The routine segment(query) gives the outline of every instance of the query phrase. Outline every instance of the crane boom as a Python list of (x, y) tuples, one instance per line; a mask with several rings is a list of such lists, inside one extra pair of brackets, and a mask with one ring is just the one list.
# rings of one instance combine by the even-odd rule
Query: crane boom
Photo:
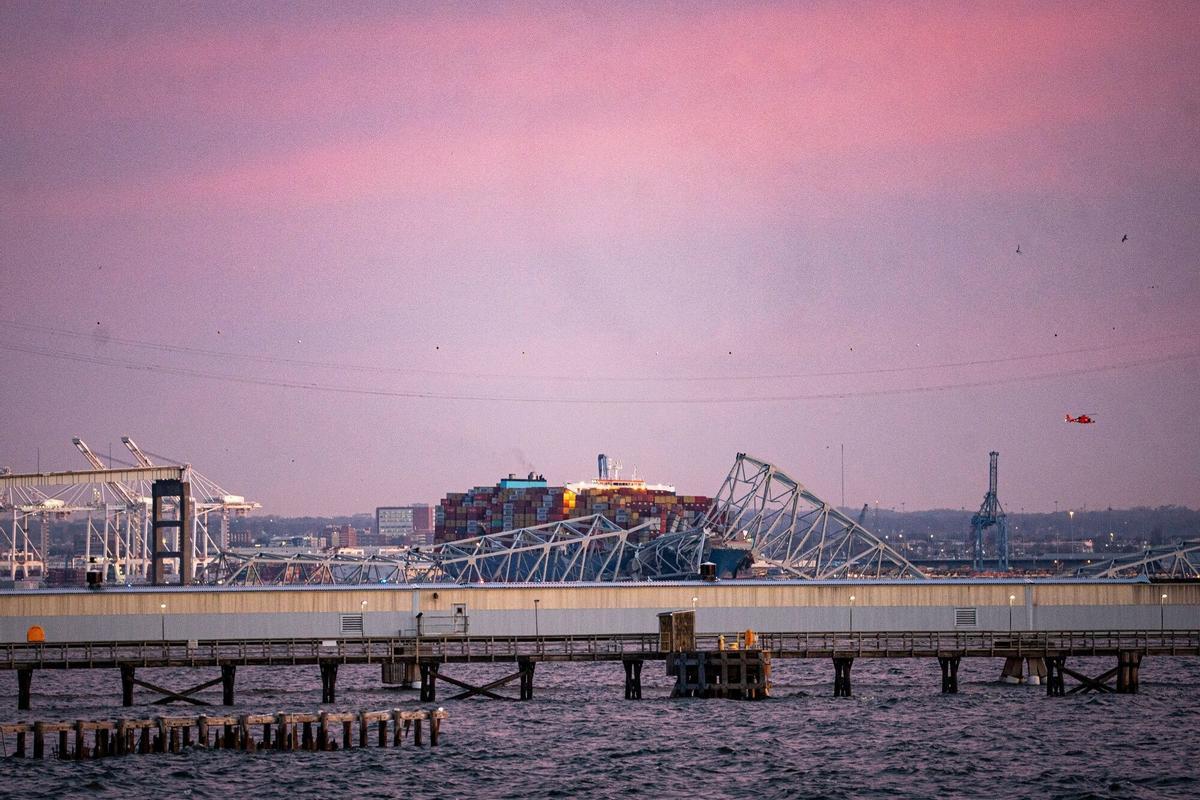
[(132, 454), (140, 466), (148, 467), (153, 465), (148, 457), (130, 437), (122, 436), (121, 440)]
[[(97, 455), (78, 437), (74, 437), (71, 441), (95, 470), (105, 470), (106, 468)], [(135, 506), (140, 504), (137, 495), (121, 483), (113, 481), (107, 484), (128, 506)]]

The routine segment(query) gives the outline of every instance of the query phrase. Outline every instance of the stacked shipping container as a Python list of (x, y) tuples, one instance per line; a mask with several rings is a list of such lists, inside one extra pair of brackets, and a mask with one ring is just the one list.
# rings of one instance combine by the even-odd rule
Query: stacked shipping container
[(494, 486), (478, 486), (465, 493), (448, 493), (435, 510), (435, 542), (447, 542), (600, 513), (623, 527), (633, 527), (647, 521), (652, 522), (647, 538), (694, 523), (708, 508), (711, 499), (701, 496), (679, 496), (670, 487), (648, 486), (639, 481), (599, 481), (569, 486), (547, 486), (544, 480), (516, 480), (511, 476)]

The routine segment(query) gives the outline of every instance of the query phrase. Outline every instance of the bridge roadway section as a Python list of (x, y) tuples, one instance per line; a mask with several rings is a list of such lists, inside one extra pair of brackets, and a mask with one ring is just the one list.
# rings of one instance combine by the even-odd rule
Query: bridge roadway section
[[(230, 704), (237, 665), (321, 665), (323, 698), (332, 699), (338, 664), (381, 663), (385, 682), (411, 684), (420, 670), (424, 697), (431, 699), (438, 664), (478, 661), (519, 663), (523, 697), (531, 694), (533, 665), (551, 661), (623, 661), (630, 691), (631, 664), (667, 658), (654, 630), (658, 612), (696, 609), (697, 651), (716, 650), (718, 633), (730, 640), (746, 628), (758, 631), (761, 651), (776, 658), (831, 658), (840, 674), (856, 658), (938, 658), (943, 668), (943, 690), (955, 691), (958, 658), (1004, 657), (1020, 676), (1020, 662), (1056, 687), (1066, 656), (1116, 656), (1127, 687), (1136, 688), (1136, 662), (1143, 656), (1200, 656), (1200, 584), (1096, 581), (945, 581), (797, 582), (746, 581), (619, 584), (452, 585), (258, 588), (172, 587), (0, 592), (0, 669), (18, 672), (18, 705), (28, 705), (34, 670), (120, 668), (123, 700), (130, 705), (135, 684), (161, 693), (165, 699), (195, 701), (196, 690), (220, 683)], [(167, 690), (136, 678), (138, 667), (221, 667), (221, 677), (184, 691)], [(1098, 681), (1066, 670), (1084, 685), (1100, 691)], [(45, 641), (28, 642), (37, 629)]]

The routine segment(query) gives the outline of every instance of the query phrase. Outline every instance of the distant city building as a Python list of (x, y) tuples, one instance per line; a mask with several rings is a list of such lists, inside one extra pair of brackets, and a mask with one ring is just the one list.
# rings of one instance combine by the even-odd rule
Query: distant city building
[(358, 546), (358, 532), (354, 527), (349, 524), (341, 525), (329, 525), (324, 528), (324, 537), (328, 542), (328, 546), (334, 549)]
[(633, 527), (645, 522), (650, 522), (646, 539), (694, 522), (709, 508), (711, 500), (707, 497), (677, 495), (674, 486), (663, 484), (649, 484), (637, 477), (621, 480), (615, 473), (610, 477), (609, 463), (604, 461), (598, 479), (559, 486), (550, 486), (542, 475), (529, 473), (524, 479), (511, 474), (493, 486), (477, 486), (464, 493), (448, 493), (435, 510), (435, 543), (441, 543), (596, 514), (600, 514), (624, 527)]
[(377, 533), (382, 539), (407, 541), (414, 531), (414, 508), (410, 506), (394, 506), (392, 507), (377, 507), (375, 517)]
[(407, 506), (376, 507), (376, 532), (380, 539), (379, 545), (418, 544), (429, 543), (434, 530), (434, 512), (432, 507), (426, 504), (415, 504)]

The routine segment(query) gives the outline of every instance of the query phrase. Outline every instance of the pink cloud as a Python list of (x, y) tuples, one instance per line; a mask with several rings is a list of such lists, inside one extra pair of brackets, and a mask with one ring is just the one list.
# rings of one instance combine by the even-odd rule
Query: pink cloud
[[(53, 212), (112, 206), (134, 210), (200, 204), (253, 208), (409, 195), (431, 201), (457, 193), (493, 194), (521, 204), (626, 193), (663, 204), (713, 204), (723, 212), (758, 213), (797, 193), (852, 195), (930, 190), (965, 180), (997, 190), (1077, 186), (1104, 176), (1061, 166), (1081, 128), (1138, 125), (1169, 132), (1157, 155), (1159, 169), (1198, 171), (1193, 149), (1169, 133), (1189, 125), (1187, 107), (1198, 103), (1191, 43), (1200, 27), (1186, 6), (1147, 9), (1112, 6), (1085, 15), (1070, 7), (965, 7), (928, 15), (890, 5), (871, 9), (765, 7), (676, 16), (654, 11), (587, 19), (568, 12), (461, 15), (334, 23), (314, 28), (268, 25), (237, 31), (183, 31), (6, 64), (2, 97), (15, 99), (16, 123), (24, 127), (113, 124), (124, 117), (162, 119), (165, 136), (194, 122), (226, 129), (231, 142), (218, 157), (196, 160), (183, 151), (148, 160), (121, 179), (51, 188), (36, 185), (11, 204)], [(278, 142), (239, 150), (235, 135), (246, 125)], [(1136, 141), (1117, 154), (1137, 158)]]

